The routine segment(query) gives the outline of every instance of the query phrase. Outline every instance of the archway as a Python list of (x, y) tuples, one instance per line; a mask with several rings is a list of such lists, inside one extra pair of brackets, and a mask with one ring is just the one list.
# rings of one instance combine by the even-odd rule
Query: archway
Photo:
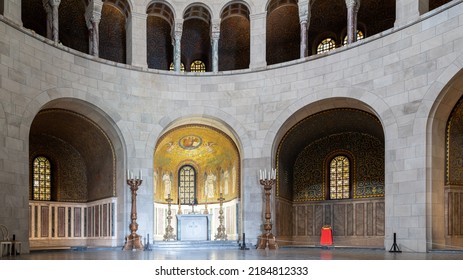
[[(384, 176), (385, 172), (384, 159), (384, 132), (379, 119), (374, 115), (364, 110), (344, 107), (324, 110), (307, 115), (289, 128), (279, 142), (276, 154), (276, 162), (278, 173), (275, 204), (277, 234), (282, 245), (319, 245), (321, 227), (326, 226), (332, 227), (335, 244), (341, 246), (383, 247), (385, 230)], [(333, 166), (337, 162), (342, 164)], [(296, 113), (299, 118), (301, 113)], [(310, 109), (300, 109), (306, 111)]]
[(209, 226), (210, 232), (206, 237), (201, 236), (196, 240), (214, 240), (217, 236), (217, 229), (220, 224), (219, 214), (222, 209), (224, 216), (223, 223), (228, 240), (237, 240), (240, 232), (239, 226), (240, 220), (240, 174), (241, 162), (238, 147), (232, 136), (223, 130), (205, 123), (194, 123), (178, 124), (169, 128), (160, 138), (157, 142), (154, 154), (153, 170), (154, 194), (154, 217), (155, 221), (154, 238), (163, 241), (166, 230), (166, 223), (168, 208), (168, 196), (172, 199), (171, 205), (174, 231), (177, 232), (177, 214), (186, 215), (190, 214), (209, 215)]
[(462, 166), (458, 162), (461, 157), (462, 146), (458, 139), (458, 127), (461, 123), (462, 108), (461, 98), (463, 95), (463, 72), (459, 71), (445, 86), (436, 100), (431, 111), (428, 123), (428, 140), (427, 175), (429, 199), (428, 202), (428, 219), (429, 227), (428, 235), (429, 249), (441, 249), (450, 250), (461, 249), (463, 246), (463, 233), (461, 230), (463, 223), (461, 219), (461, 203), (463, 203), (462, 190), (462, 186), (459, 173)]
[[(123, 200), (123, 181), (120, 174), (124, 174), (123, 170), (124, 154), (122, 139), (115, 124), (102, 111), (83, 101), (65, 98), (48, 102), (37, 114), (32, 122), (29, 137), (29, 149), (30, 183), (29, 192), (30, 226), (30, 247), (85, 246), (117, 246), (121, 235), (118, 231), (120, 220), (118, 213), (118, 206)], [(37, 158), (49, 160), (48, 170), (37, 168)], [(50, 196), (36, 196), (48, 183)]]

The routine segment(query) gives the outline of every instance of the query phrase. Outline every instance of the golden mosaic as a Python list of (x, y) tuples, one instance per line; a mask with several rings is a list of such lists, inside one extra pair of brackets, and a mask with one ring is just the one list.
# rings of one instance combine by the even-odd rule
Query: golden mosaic
[(191, 187), (194, 197), (199, 204), (210, 203), (217, 203), (221, 192), (226, 201), (239, 197), (239, 154), (236, 145), (230, 137), (221, 131), (209, 126), (203, 125), (184, 125), (171, 130), (164, 134), (158, 142), (155, 150), (153, 178), (154, 184), (154, 198), (155, 202), (166, 203), (166, 199), (169, 193), (174, 202), (178, 202), (178, 196), (180, 183), (179, 176), (179, 172), (183, 166), (191, 166), (194, 171), (194, 186)]

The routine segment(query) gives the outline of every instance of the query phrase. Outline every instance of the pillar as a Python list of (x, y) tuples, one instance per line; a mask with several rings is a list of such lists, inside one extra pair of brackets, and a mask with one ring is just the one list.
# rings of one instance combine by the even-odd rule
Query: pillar
[(212, 54), (212, 72), (217, 73), (218, 71), (218, 61), (219, 57), (218, 53), (219, 49), (218, 44), (219, 46), (220, 30), (220, 22), (217, 21), (212, 23), (211, 30), (211, 34)]
[(250, 34), (251, 41), (250, 50), (250, 68), (255, 69), (262, 68), (267, 66), (266, 57), (266, 16), (267, 16), (266, 12), (256, 14), (250, 14), (250, 23), (251, 27)]
[(85, 16), (87, 27), (89, 30), (89, 54), (98, 57), (99, 55), (99, 23), (101, 19), (101, 12), (103, 4), (101, 0), (92, 0), (87, 7)]
[(52, 26), (53, 22), (52, 13), (52, 8), (49, 0), (43, 0), (43, 6), (46, 12), (47, 17), (46, 22), (47, 31), (46, 32), (46, 37), (51, 40), (52, 40)]
[(22, 26), (21, 11), (21, 1), (13, 0), (4, 0), (2, 4), (3, 4), (3, 16), (7, 19), (21, 26)]
[(298, 2), (299, 13), (300, 27), (300, 58), (303, 58), (308, 56), (308, 45), (307, 47), (308, 42), (307, 35), (308, 31), (308, 27), (310, 16), (310, 10), (309, 5), (307, 0), (303, 0)]
[(146, 28), (147, 14), (132, 12), (132, 13), (127, 21), (126, 31), (127, 29), (127, 64), (147, 68), (147, 35)]
[(52, 9), (52, 39), (54, 42), (55, 43), (59, 43), (59, 5), (61, 1), (62, 0), (50, 0), (50, 4)]
[(357, 40), (357, 17), (360, 6), (360, 4), (361, 0), (344, 0), (346, 1), (347, 13), (347, 44), (351, 44)]
[(394, 26), (396, 27), (403, 26), (409, 23), (414, 22), (418, 19), (420, 15), (421, 15), (429, 10), (429, 0), (396, 0), (396, 20)]
[(181, 69), (181, 41), (183, 29), (183, 20), (177, 20), (174, 29), (174, 37), (173, 41), (174, 47), (174, 59), (173, 57), (174, 65), (174, 70), (176, 73), (180, 73)]
[(58, 43), (59, 41), (59, 5), (61, 1), (62, 0), (43, 0), (43, 5), (47, 15), (47, 38), (54, 41), (54, 43)]

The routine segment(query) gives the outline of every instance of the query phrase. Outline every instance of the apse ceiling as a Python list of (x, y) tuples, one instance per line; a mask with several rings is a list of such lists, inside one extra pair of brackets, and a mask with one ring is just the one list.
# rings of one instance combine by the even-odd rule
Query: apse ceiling
[(354, 109), (344, 109), (334, 109), (321, 112), (308, 117), (304, 119), (292, 127), (287, 133), (283, 139), (278, 152), (279, 159), (293, 161), (303, 149), (310, 144), (320, 139), (327, 137), (331, 135), (349, 132), (353, 132), (367, 134), (384, 141), (384, 135), (382, 127), (380, 123), (376, 117), (366, 112)]

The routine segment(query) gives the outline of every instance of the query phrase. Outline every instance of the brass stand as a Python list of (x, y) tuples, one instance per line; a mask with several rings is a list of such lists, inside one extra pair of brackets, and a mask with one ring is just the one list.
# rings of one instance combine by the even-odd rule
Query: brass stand
[(220, 193), (220, 197), (218, 200), (220, 201), (219, 216), (219, 225), (217, 229), (217, 233), (215, 236), (215, 240), (227, 240), (227, 236), (225, 228), (224, 224), (223, 226), (224, 217), (223, 212), (224, 214), (223, 207), (223, 203), (224, 199), (222, 195), (222, 193)]
[(144, 250), (144, 248), (141, 241), (142, 237), (135, 232), (138, 230), (138, 225), (136, 221), (137, 220), (136, 199), (138, 187), (141, 185), (142, 181), (141, 179), (127, 179), (127, 183), (130, 187), (132, 198), (131, 219), (131, 223), (129, 227), (131, 233), (126, 238), (126, 242), (122, 250)]
[(276, 179), (272, 177), (266, 179), (261, 177), (260, 184), (264, 186), (266, 201), (265, 219), (264, 228), (265, 232), (259, 236), (259, 241), (257, 249), (267, 249), (265, 248), (274, 249), (278, 249), (278, 244), (276, 243), (275, 236), (271, 233), (272, 227), (271, 219), (270, 204), (270, 197), (272, 186), (275, 183)]
[(166, 200), (168, 203), (167, 222), (166, 232), (165, 232), (163, 241), (176, 240), (176, 234), (174, 234), (174, 230), (172, 226), (171, 225), (172, 215), (171, 206), (171, 202), (173, 201), (170, 196), (170, 194), (168, 194), (168, 198)]

